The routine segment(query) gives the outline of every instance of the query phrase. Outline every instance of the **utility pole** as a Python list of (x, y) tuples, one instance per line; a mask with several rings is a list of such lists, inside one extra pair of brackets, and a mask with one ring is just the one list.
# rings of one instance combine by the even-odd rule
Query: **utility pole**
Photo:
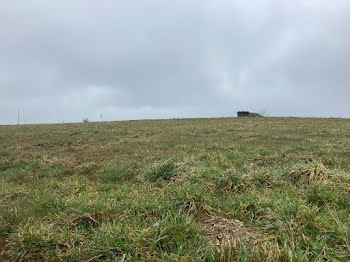
[(18, 107), (17, 121), (17, 125), (19, 125), (20, 121), (20, 110)]
[(100, 113), (100, 119), (102, 123), (103, 121), (103, 113)]

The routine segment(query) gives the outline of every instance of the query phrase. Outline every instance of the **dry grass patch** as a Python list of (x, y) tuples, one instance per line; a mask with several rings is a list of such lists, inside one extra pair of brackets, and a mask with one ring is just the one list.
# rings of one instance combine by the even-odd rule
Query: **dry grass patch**
[(218, 246), (227, 241), (231, 241), (238, 238), (243, 241), (247, 241), (259, 238), (262, 238), (256, 231), (251, 228), (247, 227), (243, 222), (237, 219), (229, 219), (213, 215), (209, 215), (204, 218), (202, 222), (203, 228), (207, 230), (209, 239), (215, 239)]
[(310, 163), (307, 165), (300, 166), (292, 170), (292, 171), (289, 175), (289, 177), (294, 184), (301, 184), (305, 185), (312, 184), (320, 184), (327, 181), (328, 179), (328, 171), (326, 167), (323, 164), (319, 163), (313, 164), (315, 163)]

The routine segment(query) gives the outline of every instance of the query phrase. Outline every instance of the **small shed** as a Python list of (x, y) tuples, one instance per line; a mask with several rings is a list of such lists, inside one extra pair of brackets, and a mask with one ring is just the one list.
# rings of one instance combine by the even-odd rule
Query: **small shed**
[(249, 117), (250, 116), (250, 112), (248, 111), (240, 111), (238, 112), (237, 113), (237, 117)]

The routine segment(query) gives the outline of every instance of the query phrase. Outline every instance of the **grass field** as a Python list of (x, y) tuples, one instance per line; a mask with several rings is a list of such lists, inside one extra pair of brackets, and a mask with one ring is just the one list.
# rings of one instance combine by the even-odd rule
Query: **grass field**
[(350, 261), (350, 119), (328, 119), (265, 118), (253, 119), (223, 118), (219, 119), (188, 119), (45, 125), (0, 126), (0, 260), (52, 261), (97, 261), (120, 260), (150, 261), (155, 260), (200, 261)]

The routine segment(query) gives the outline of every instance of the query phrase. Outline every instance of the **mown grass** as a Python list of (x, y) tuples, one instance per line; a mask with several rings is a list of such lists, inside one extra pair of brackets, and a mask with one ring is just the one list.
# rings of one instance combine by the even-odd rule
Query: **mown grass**
[[(350, 261), (350, 121), (343, 119), (250, 118), (242, 119), (215, 119), (160, 120), (48, 125), (0, 126), (0, 259), (24, 261), (112, 261), (125, 260), (152, 261), (161, 260), (186, 261)], [(203, 224), (203, 219), (209, 215), (240, 221), (255, 234), (253, 238), (245, 238), (235, 235), (219, 243)]]

